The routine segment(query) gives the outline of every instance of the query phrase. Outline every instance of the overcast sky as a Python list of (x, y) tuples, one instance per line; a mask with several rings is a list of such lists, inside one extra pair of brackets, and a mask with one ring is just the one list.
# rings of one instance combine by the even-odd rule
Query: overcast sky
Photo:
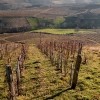
[(31, 1), (41, 3), (47, 3), (48, 2), (49, 3), (51, 2), (57, 4), (72, 3), (87, 3), (96, 2), (100, 2), (100, 0), (28, 0), (26, 1)]
[(52, 2), (57, 4), (70, 3), (89, 3), (93, 1), (90, 0), (52, 0)]
[(0, 0), (0, 2), (4, 2), (13, 4), (16, 3), (21, 4), (26, 3), (30, 3), (31, 4), (32, 2), (33, 6), (35, 4), (48, 4), (52, 3), (57, 4), (62, 4), (75, 3), (98, 3), (99, 2), (100, 4), (100, 0)]
[(94, 3), (92, 4), (96, 3), (100, 3), (100, 0), (0, 0), (0, 5), (5, 4), (7, 3), (8, 4), (3, 6), (6, 7), (6, 6), (12, 8), (12, 9), (21, 8), (27, 7), (35, 5), (48, 5), (49, 6), (53, 4), (57, 5), (58, 4), (63, 4), (76, 3), (83, 3), (81, 4), (85, 3), (89, 4), (90, 3)]

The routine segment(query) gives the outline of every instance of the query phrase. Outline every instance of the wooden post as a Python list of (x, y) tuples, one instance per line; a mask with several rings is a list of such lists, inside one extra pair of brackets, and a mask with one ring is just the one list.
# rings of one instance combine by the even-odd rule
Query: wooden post
[(65, 53), (64, 58), (64, 76), (68, 75), (67, 74), (67, 68), (69, 56), (69, 51), (67, 50), (65, 50), (65, 51), (64, 55)]
[(50, 42), (50, 59), (51, 61), (52, 53), (52, 42)]
[(82, 61), (81, 54), (82, 48), (82, 44), (79, 44), (79, 48), (77, 57), (74, 71), (73, 76), (71, 87), (71, 89), (75, 89), (76, 87), (77, 82), (78, 78), (78, 75), (80, 67)]
[(56, 62), (57, 66), (56, 64), (57, 70), (60, 70), (60, 48), (58, 48), (57, 55), (57, 64)]
[(3, 55), (1, 49), (0, 51), (0, 60), (4, 59), (3, 58)]
[(85, 64), (83, 65), (87, 64), (87, 58), (85, 54), (84, 53), (84, 57), (82, 63), (83, 64)]
[(15, 100), (15, 91), (14, 84), (12, 71), (11, 67), (12, 66), (6, 65), (6, 79), (9, 87), (10, 95), (10, 100)]
[(6, 44), (5, 47), (5, 56), (8, 56), (8, 44)]
[(61, 43), (60, 48), (60, 70), (62, 74), (63, 61), (63, 43)]
[(17, 88), (18, 96), (20, 94), (19, 90), (20, 80), (21, 75), (20, 68), (20, 62), (18, 58), (17, 65), (16, 73), (17, 83)]
[(20, 70), (20, 76), (22, 76), (23, 64), (22, 57), (21, 54), (18, 58), (18, 66), (17, 66)]
[(40, 51), (42, 49), (41, 45), (42, 47), (42, 33), (40, 31), (40, 44), (39, 42), (40, 47), (39, 45)]
[(69, 82), (70, 86), (72, 83), (74, 70), (74, 66), (73, 61), (71, 65), (70, 77), (70, 84)]
[(51, 51), (51, 62), (53, 66), (54, 63), (54, 42), (52, 42)]

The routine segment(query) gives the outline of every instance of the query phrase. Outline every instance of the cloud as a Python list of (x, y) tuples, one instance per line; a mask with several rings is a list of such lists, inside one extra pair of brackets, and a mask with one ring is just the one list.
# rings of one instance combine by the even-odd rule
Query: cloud
[(90, 2), (95, 3), (100, 3), (100, 0), (0, 0), (0, 2), (8, 3), (9, 4), (13, 4), (14, 6), (14, 4), (18, 5), (16, 4), (20, 5), (24, 4), (22, 5), (26, 4), (24, 5), (30, 5), (28, 4), (32, 5), (36, 5), (40, 4), (45, 5), (49, 5), (53, 3), (54, 4), (63, 4), (76, 3), (92, 3)]
[(58, 4), (71, 3), (90, 3), (94, 0), (52, 0), (52, 3)]
[(71, 3), (75, 3), (75, 0), (52, 0), (52, 3), (58, 4)]
[(91, 0), (75, 0), (75, 3), (91, 3), (93, 1)]

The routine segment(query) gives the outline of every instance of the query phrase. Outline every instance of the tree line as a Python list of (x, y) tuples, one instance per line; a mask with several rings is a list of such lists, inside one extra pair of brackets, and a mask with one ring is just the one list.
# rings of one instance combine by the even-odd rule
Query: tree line
[(57, 17), (54, 19), (40, 18), (33, 18), (35, 17), (28, 18), (28, 20), (30, 24), (32, 30), (43, 28), (64, 28), (62, 29), (72, 28), (77, 29), (75, 28), (85, 29), (89, 29), (100, 28), (100, 16), (99, 14), (97, 15), (90, 12), (86, 12), (88, 13), (80, 14), (75, 16), (67, 17)]

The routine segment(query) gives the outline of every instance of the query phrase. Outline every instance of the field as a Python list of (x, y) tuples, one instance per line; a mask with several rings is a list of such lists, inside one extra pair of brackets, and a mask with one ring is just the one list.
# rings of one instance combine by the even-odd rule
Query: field
[(55, 34), (65, 34), (76, 33), (74, 29), (42, 29), (34, 31), (37, 32), (43, 32)]
[[(15, 73), (15, 70), (17, 62), (17, 58), (20, 53), (20, 49), (21, 47), (20, 43), (22, 42), (26, 44), (27, 52), (27, 58), (25, 59), (24, 66), (25, 67), (22, 72), (21, 80), (19, 88), (20, 93), (18, 96), (16, 93), (16, 99), (19, 100), (51, 100), (49, 99), (56, 100), (99, 100), (100, 98), (100, 68), (99, 70), (100, 62), (100, 46), (99, 33), (92, 32), (94, 33), (90, 34), (89, 32), (84, 34), (77, 34), (73, 36), (68, 35), (64, 35), (65, 32), (71, 33), (75, 31), (73, 30), (66, 30), (62, 31), (61, 28), (58, 32), (58, 30), (53, 30), (55, 34), (56, 32), (63, 33), (62, 35), (52, 34), (48, 34), (43, 31), (44, 33), (27, 32), (22, 34), (23, 33), (9, 34), (4, 34), (0, 35), (0, 40), (5, 42), (2, 43), (4, 46), (6, 42), (8, 45), (13, 44), (8, 51), (8, 54), (10, 49), (12, 50), (14, 44), (16, 44), (14, 48), (15, 48), (17, 44), (19, 48), (14, 50), (9, 54), (12, 55), (11, 59), (12, 59), (10, 63), (9, 63), (12, 67), (14, 73)], [(37, 45), (40, 41), (40, 39), (42, 43), (49, 40), (50, 41), (66, 41), (74, 41), (83, 42), (84, 46), (82, 52), (82, 57), (84, 60), (84, 54), (88, 62), (86, 64), (82, 63), (80, 69), (78, 78), (78, 82), (75, 90), (71, 89), (70, 90), (69, 79), (69, 74), (66, 75), (68, 76), (63, 76), (63, 73), (62, 73), (57, 70), (56, 71), (56, 66), (52, 64), (49, 58), (38, 48), (37, 49)], [(1, 59), (3, 60), (0, 60), (0, 99), (3, 100), (7, 100), (8, 97), (9, 99), (9, 91), (7, 82), (5, 80), (5, 59)], [(14, 75), (14, 79), (16, 78), (15, 74)], [(70, 63), (69, 64), (68, 66), (70, 66)], [(69, 61), (70, 62), (70, 58)]]
[[(40, 17), (45, 18), (43, 17), (48, 18), (54, 18), (58, 16), (63, 16), (61, 15), (65, 16), (74, 14), (78, 11), (72, 10), (70, 10), (70, 8), (66, 6), (67, 7), (36, 7), (29, 9), (25, 9), (15, 10), (11, 10), (5, 11), (7, 10), (1, 10), (0, 13), (0, 17), (4, 16), (7, 17), (17, 17), (15, 16), (20, 17), (35, 17), (42, 18)], [(60, 13), (59, 11), (60, 9)]]
[(74, 34), (79, 33), (96, 33), (91, 30), (79, 29), (78, 31), (74, 29), (40, 29), (38, 30), (33, 31), (36, 32), (43, 32), (55, 34), (73, 34), (76, 33)]
[[(76, 6), (78, 5), (74, 5), (58, 6), (43, 6), (33, 7), (35, 6), (31, 7), (27, 8), (27, 7), (22, 9), (21, 7), (20, 9), (20, 6), (23, 7), (23, 5), (25, 4), (19, 6), (19, 9), (16, 9), (16, 6), (14, 10), (11, 6), (12, 9), (6, 8), (5, 7), (4, 11), (1, 5), (0, 16), (0, 33), (11, 32), (23, 32), (31, 30), (30, 24), (35, 25), (32, 22), (34, 21), (30, 20), (26, 20), (33, 17), (38, 18), (40, 18), (48, 20), (48, 19), (51, 20), (55, 20), (56, 18), (65, 17), (65, 18), (67, 17), (78, 16), (76, 15), (86, 14), (89, 12), (87, 11), (92, 12), (93, 15), (97, 13), (99, 16), (99, 7), (98, 5), (96, 9), (95, 6), (96, 6), (95, 4), (92, 8), (90, 4), (87, 8), (87, 5), (82, 5), (78, 7)], [(31, 23), (28, 22), (32, 21)], [(3, 4), (6, 5), (8, 4)], [(96, 20), (95, 17), (94, 19)], [(12, 0), (11, 1), (12, 3)], [(2, 6), (2, 3), (1, 4)], [(6, 9), (8, 10), (5, 10)]]
[(96, 9), (95, 5), (96, 7), (95, 3), (93, 7), (93, 5), (87, 5), (89, 6), (85, 5), (80, 5), (82, 6), (77, 5), (79, 6), (75, 5), (59, 6), (48, 6), (50, 7), (46, 6), (42, 6), (34, 7), (34, 5), (31, 9), (31, 7), (29, 8), (10, 10), (11, 9), (4, 10), (0, 10), (0, 17), (34, 17), (51, 19), (55, 19), (56, 17), (67, 16), (74, 16), (76, 15), (85, 13), (89, 11), (93, 13), (95, 13), (100, 14), (100, 6), (98, 5)]

